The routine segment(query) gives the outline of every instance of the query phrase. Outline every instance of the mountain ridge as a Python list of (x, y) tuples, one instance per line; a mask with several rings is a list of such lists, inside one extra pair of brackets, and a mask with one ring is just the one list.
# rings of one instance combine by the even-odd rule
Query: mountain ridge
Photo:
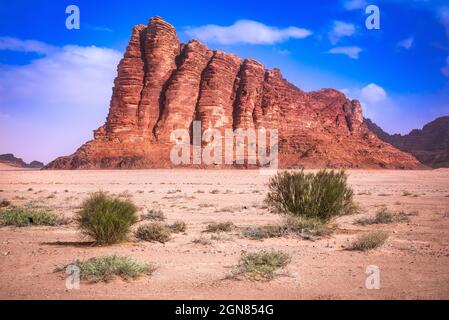
[[(227, 129), (244, 129), (273, 128), (279, 130), (279, 164), (281, 168), (304, 167), (413, 169), (423, 167), (414, 157), (395, 148), (379, 139), (365, 126), (360, 101), (347, 99), (343, 93), (333, 89), (323, 89), (311, 92), (304, 92), (284, 79), (279, 69), (269, 70), (255, 59), (246, 59), (218, 50), (213, 50), (196, 40), (190, 40), (187, 44), (179, 43), (175, 28), (159, 16), (149, 19), (148, 25), (136, 25), (123, 58), (118, 67), (106, 123), (94, 132), (94, 139), (81, 146), (74, 154), (54, 160), (45, 168), (50, 169), (152, 168), (165, 168), (176, 167), (170, 160), (170, 133), (177, 129), (191, 130), (194, 121), (201, 121), (201, 133), (213, 128), (222, 133)], [(207, 167), (202, 164), (195, 167)]]

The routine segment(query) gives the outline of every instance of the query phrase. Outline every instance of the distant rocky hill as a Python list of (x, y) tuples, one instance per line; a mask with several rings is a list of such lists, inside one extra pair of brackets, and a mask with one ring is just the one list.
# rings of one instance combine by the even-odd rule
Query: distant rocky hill
[(175, 167), (170, 160), (170, 151), (173, 146), (169, 136), (175, 129), (191, 130), (194, 121), (201, 121), (201, 133), (213, 128), (224, 136), (225, 129), (277, 129), (279, 134), (279, 164), (280, 168), (305, 167), (414, 169), (423, 167), (413, 156), (397, 149), (377, 138), (364, 124), (361, 104), (356, 100), (350, 100), (342, 93), (333, 89), (305, 92), (288, 82), (278, 69), (268, 70), (264, 65), (252, 59), (243, 59), (235, 55), (212, 49), (193, 39), (186, 44), (180, 43), (175, 28), (159, 17), (150, 18), (148, 25), (135, 25), (125, 54), (118, 67), (108, 116), (105, 124), (94, 131), (94, 139), (81, 146), (74, 154), (56, 159), (48, 165), (47, 169), (137, 168), (152, 168)]
[(44, 163), (37, 161), (32, 161), (32, 162), (28, 164), (21, 159), (22, 158), (17, 158), (12, 154), (2, 154), (4, 155), (0, 155), (0, 163), (2, 163), (13, 167), (24, 168), (32, 168), (39, 169), (44, 167)]
[(434, 168), (449, 167), (449, 116), (443, 116), (427, 124), (421, 129), (412, 130), (409, 134), (405, 135), (396, 134), (392, 135), (387, 133), (369, 119), (365, 119), (365, 123), (370, 130), (374, 133), (382, 140), (394, 146), (403, 151), (412, 153), (421, 163)]

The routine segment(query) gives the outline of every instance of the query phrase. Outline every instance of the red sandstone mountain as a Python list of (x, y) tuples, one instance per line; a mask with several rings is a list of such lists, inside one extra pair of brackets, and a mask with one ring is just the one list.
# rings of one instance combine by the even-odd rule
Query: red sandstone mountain
[(382, 140), (393, 145), (399, 149), (412, 154), (422, 163), (433, 168), (449, 167), (449, 116), (447, 116), (438, 118), (427, 124), (421, 129), (412, 130), (409, 134), (405, 135), (396, 134), (392, 135), (385, 132), (378, 126), (369, 119), (365, 120), (367, 127), (373, 132)]
[(279, 130), (279, 159), (281, 167), (348, 167), (417, 168), (422, 166), (412, 155), (400, 151), (377, 138), (364, 124), (360, 103), (355, 100), (349, 100), (340, 92), (330, 88), (308, 93), (299, 89), (284, 79), (278, 69), (268, 70), (260, 63), (251, 59), (242, 59), (234, 55), (219, 51), (213, 51), (194, 39), (187, 44), (180, 44), (174, 27), (160, 18), (156, 17), (149, 20), (148, 26), (140, 25), (134, 27), (129, 45), (119, 66), (106, 123), (94, 132), (94, 139), (81, 147), (71, 156), (58, 158), (46, 168), (62, 169), (95, 168), (150, 168), (173, 167), (168, 156), (173, 144), (169, 139), (172, 130), (181, 128), (190, 129), (193, 120), (201, 120), (203, 131), (208, 128), (224, 129), (275, 128)]

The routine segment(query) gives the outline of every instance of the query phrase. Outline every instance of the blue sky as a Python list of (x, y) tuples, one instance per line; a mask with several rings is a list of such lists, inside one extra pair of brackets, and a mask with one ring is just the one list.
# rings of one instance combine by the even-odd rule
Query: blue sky
[[(260, 61), (270, 68), (279, 67), (285, 77), (300, 88), (308, 91), (326, 87), (338, 88), (352, 98), (361, 99), (365, 114), (390, 133), (406, 133), (440, 116), (449, 114), (449, 4), (444, 1), (427, 1), (381, 0), (369, 2), (362, 0), (320, 1), (171, 1), (145, 1), (131, 0), (123, 2), (73, 0), (69, 1), (41, 0), (34, 1), (2, 0), (0, 9), (0, 153), (12, 152), (28, 161), (36, 159), (47, 162), (58, 156), (72, 153), (79, 145), (92, 138), (92, 131), (105, 122), (116, 66), (126, 46), (133, 25), (147, 22), (150, 17), (159, 15), (175, 26), (182, 41), (198, 38), (212, 48), (220, 49)], [(69, 30), (65, 28), (66, 6), (74, 4), (80, 8), (81, 30)], [(365, 26), (367, 4), (376, 4), (380, 10), (380, 30), (368, 30)]]

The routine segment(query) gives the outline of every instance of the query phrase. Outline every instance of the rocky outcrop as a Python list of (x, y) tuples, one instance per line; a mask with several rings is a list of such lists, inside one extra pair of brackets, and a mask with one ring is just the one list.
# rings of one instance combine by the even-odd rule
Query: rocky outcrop
[(0, 163), (5, 164), (12, 167), (23, 168), (28, 168), (39, 169), (44, 167), (44, 163), (37, 161), (32, 161), (32, 162), (28, 164), (21, 159), (22, 158), (17, 158), (12, 154), (4, 154), (0, 155)]
[(412, 154), (422, 163), (426, 165), (434, 168), (449, 167), (449, 116), (441, 117), (427, 124), (421, 129), (412, 130), (409, 134), (405, 135), (396, 134), (392, 135), (387, 133), (369, 119), (365, 119), (365, 122), (368, 128), (373, 132), (382, 140), (394, 146), (399, 149)]
[(346, 98), (342, 93), (332, 89), (326, 89), (308, 93), (299, 89), (284, 79), (279, 69), (269, 70), (255, 60), (241, 58), (218, 50), (213, 51), (194, 39), (186, 44), (180, 44), (174, 27), (160, 18), (156, 17), (149, 20), (149, 24), (134, 27), (130, 41), (123, 58), (118, 67), (118, 74), (114, 84), (109, 113), (105, 125), (94, 131), (94, 139), (82, 146), (71, 156), (58, 158), (46, 167), (54, 169), (112, 168), (150, 168), (173, 167), (169, 155), (173, 144), (169, 136), (176, 128), (192, 131), (193, 121), (201, 121), (201, 130), (216, 129), (223, 133), (227, 129), (277, 129), (279, 133), (279, 161), (280, 167), (409, 168), (422, 167), (414, 157), (378, 139), (364, 124), (360, 102)]

